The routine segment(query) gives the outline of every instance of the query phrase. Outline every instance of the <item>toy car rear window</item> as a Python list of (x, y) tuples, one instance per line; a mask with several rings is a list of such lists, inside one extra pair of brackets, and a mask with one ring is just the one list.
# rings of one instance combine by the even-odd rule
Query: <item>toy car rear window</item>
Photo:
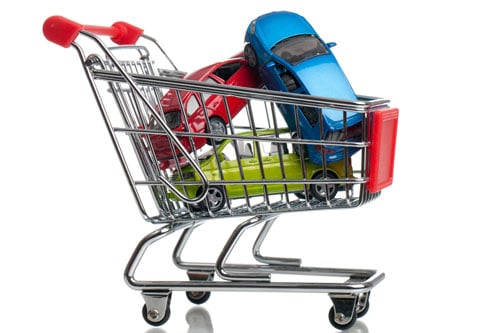
[(327, 54), (328, 52), (326, 48), (316, 36), (312, 35), (298, 35), (286, 39), (278, 43), (271, 49), (273, 53), (287, 61), (292, 65), (295, 65), (301, 62), (316, 56)]
[(241, 67), (241, 63), (239, 62), (231, 62), (233, 63), (228, 63), (215, 70), (214, 73), (216, 75), (225, 81), (226, 81)]

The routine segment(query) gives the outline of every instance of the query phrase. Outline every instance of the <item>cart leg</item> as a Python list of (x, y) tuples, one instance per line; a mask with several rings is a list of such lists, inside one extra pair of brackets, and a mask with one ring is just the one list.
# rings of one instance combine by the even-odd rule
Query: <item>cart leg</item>
[(138, 290), (144, 290), (145, 284), (135, 279), (135, 274), (136, 270), (146, 251), (152, 244), (169, 235), (179, 230), (192, 227), (196, 221), (192, 222), (172, 225), (163, 226), (147, 235), (139, 242), (129, 260), (125, 269), (124, 275), (125, 281), (130, 288)]
[[(172, 257), (174, 263), (178, 268), (186, 270), (190, 281), (213, 281), (215, 272), (214, 264), (204, 263), (195, 263), (191, 262), (189, 263), (182, 260), (182, 252), (192, 233), (200, 224), (196, 224), (191, 227), (184, 230), (174, 250)], [(203, 304), (208, 300), (211, 294), (209, 291), (193, 291), (187, 290), (186, 293), (187, 298), (194, 304)]]
[(330, 322), (334, 327), (338, 329), (343, 330), (350, 328), (355, 322), (357, 318), (357, 311), (358, 297), (357, 295), (343, 294), (329, 294), (330, 297), (333, 303), (329, 313), (329, 318)]
[(182, 253), (187, 243), (193, 232), (202, 223), (198, 223), (184, 230), (182, 234), (177, 243), (172, 255), (172, 259), (175, 265), (180, 269), (188, 271), (205, 272), (210, 273), (214, 273), (214, 263), (187, 262), (182, 260)]
[(261, 255), (260, 248), (273, 224), (277, 217), (276, 216), (265, 223), (254, 244), (253, 249), (253, 255), (255, 259), (259, 262), (267, 264), (283, 265), (292, 266), (301, 266), (301, 259), (295, 258), (270, 257)]
[(216, 262), (215, 270), (220, 278), (230, 281), (263, 281), (270, 282), (270, 274), (266, 273), (256, 273), (254, 274), (234, 272), (230, 273), (226, 271), (225, 266), (227, 260), (235, 245), (243, 233), (248, 229), (259, 224), (270, 220), (274, 220), (277, 216), (264, 216), (255, 216), (245, 221), (237, 226), (229, 238), (219, 256)]
[(158, 326), (162, 325), (167, 322), (170, 316), (170, 311), (171, 291), (166, 291), (156, 292), (144, 291), (142, 294), (145, 301), (142, 312), (144, 320), (149, 324), (153, 326)]

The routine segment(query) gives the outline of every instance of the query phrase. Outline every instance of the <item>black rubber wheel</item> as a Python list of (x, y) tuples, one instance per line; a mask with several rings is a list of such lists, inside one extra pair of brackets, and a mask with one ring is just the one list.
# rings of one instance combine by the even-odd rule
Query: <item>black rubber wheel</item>
[(193, 303), (199, 305), (205, 303), (210, 297), (211, 293), (206, 291), (187, 291), (186, 294), (187, 298)]
[[(210, 130), (206, 132), (218, 135), (227, 135), (227, 128), (226, 124), (221, 118), (217, 117), (213, 117), (209, 119), (209, 122)], [(212, 142), (215, 142), (215, 144), (220, 144), (224, 139), (225, 138), (219, 139), (216, 138), (212, 139), (208, 138), (207, 141), (208, 144), (212, 145)]]
[(166, 323), (168, 320), (170, 316), (170, 308), (168, 305), (165, 312), (165, 315), (161, 320), (157, 321), (153, 321), (148, 318), (148, 313), (146, 304), (145, 303), (142, 309), (142, 315), (144, 319), (149, 325), (154, 326), (160, 326)]
[[(310, 191), (313, 197), (320, 201), (326, 201), (326, 199), (332, 200), (335, 196), (338, 190), (337, 184), (311, 184)], [(312, 179), (315, 180), (320, 180), (320, 179), (324, 180), (323, 174), (322, 170), (313, 175)], [(326, 178), (329, 179), (336, 179), (338, 178), (332, 171), (327, 171)]]
[(254, 49), (250, 44), (246, 44), (244, 48), (244, 56), (247, 61), (249, 66), (253, 68), (256, 68), (258, 64), (256, 53)]
[(339, 323), (337, 322), (335, 317), (336, 317), (335, 309), (333, 306), (330, 308), (329, 315), (328, 313), (329, 320), (332, 326), (339, 330), (346, 330), (350, 328), (355, 324), (357, 317), (356, 311), (355, 313), (354, 311), (352, 318), (346, 323)]
[(360, 310), (362, 311), (357, 312), (357, 318), (361, 318), (362, 317), (368, 312), (369, 308), (369, 302), (367, 299), (364, 309)]

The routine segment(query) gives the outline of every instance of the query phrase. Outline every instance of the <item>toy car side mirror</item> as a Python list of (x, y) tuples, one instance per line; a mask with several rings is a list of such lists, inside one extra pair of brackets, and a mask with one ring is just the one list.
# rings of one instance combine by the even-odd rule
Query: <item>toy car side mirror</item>
[(327, 46), (330, 48), (332, 48), (336, 46), (338, 44), (335, 42), (331, 42), (327, 43)]
[(277, 64), (273, 61), (269, 61), (266, 65), (266, 67), (270, 69), (270, 68), (274, 68), (276, 65)]

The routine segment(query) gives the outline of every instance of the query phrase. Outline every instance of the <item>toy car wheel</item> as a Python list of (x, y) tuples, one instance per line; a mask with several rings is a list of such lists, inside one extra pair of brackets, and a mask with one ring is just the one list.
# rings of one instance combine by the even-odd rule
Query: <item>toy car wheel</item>
[[(337, 192), (337, 184), (311, 184), (310, 190), (313, 197), (320, 201), (326, 201), (326, 199), (330, 200), (334, 198)], [(326, 176), (326, 180), (324, 176), (322, 171), (315, 174), (312, 178), (314, 180), (322, 180), (327, 181), (330, 179), (336, 179), (338, 178), (332, 171), (327, 171)]]
[(225, 206), (226, 202), (226, 198), (223, 190), (222, 187), (218, 186), (213, 186), (209, 187), (207, 195), (205, 199), (205, 203), (208, 204), (208, 208), (213, 212), (216, 212), (220, 210)]
[[(226, 202), (226, 198), (222, 187), (218, 186), (210, 186), (208, 190), (207, 194), (205, 198), (202, 202), (194, 204), (190, 204), (191, 210), (194, 212), (198, 212), (205, 211), (209, 208), (212, 212), (216, 212), (220, 210), (224, 207)], [(201, 195), (202, 189), (201, 186), (197, 192), (197, 196)]]
[[(217, 135), (226, 135), (227, 133), (227, 128), (225, 123), (221, 118), (217, 117), (213, 117), (209, 119), (210, 133)], [(220, 144), (224, 139), (224, 138), (219, 139), (215, 138), (213, 140), (216, 144)], [(212, 139), (208, 139), (207, 142), (208, 144), (212, 144)]]
[(199, 305), (205, 303), (210, 297), (211, 293), (206, 291), (187, 291), (186, 294), (187, 298), (193, 303)]
[(244, 56), (247, 61), (249, 66), (253, 68), (256, 68), (258, 64), (256, 53), (254, 49), (250, 44), (246, 44), (244, 48)]

